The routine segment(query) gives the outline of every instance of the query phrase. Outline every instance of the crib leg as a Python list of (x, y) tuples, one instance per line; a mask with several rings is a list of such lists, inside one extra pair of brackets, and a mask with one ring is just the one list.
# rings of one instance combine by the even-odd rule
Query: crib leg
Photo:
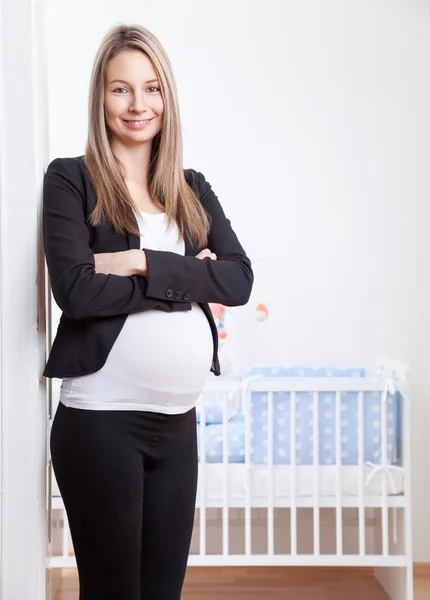
[(414, 585), (413, 568), (413, 564), (411, 563), (406, 569), (406, 577), (405, 596), (406, 600), (413, 600), (414, 596)]
[(413, 587), (413, 567), (412, 562), (406, 567), (379, 567), (374, 569), (375, 575), (376, 578), (387, 593), (390, 600), (413, 600), (414, 596)]

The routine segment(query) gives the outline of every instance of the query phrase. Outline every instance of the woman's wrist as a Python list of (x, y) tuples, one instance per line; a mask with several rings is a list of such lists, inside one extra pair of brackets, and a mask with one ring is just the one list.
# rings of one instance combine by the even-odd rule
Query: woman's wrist
[(132, 270), (133, 268), (133, 274), (145, 277), (147, 277), (148, 273), (146, 254), (143, 250), (135, 250), (132, 255), (133, 261)]

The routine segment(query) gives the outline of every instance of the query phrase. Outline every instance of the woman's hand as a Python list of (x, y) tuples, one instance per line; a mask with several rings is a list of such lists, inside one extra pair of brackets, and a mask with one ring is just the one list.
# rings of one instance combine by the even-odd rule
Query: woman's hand
[(203, 259), (210, 256), (211, 260), (217, 260), (217, 258), (216, 254), (211, 252), (210, 250), (206, 248), (207, 249), (202, 250), (200, 253), (196, 255), (196, 258), (201, 259)]
[(94, 254), (96, 273), (113, 274), (123, 276), (139, 275), (145, 277), (148, 275), (148, 269), (145, 251), (133, 249), (132, 250), (109, 253), (102, 253)]

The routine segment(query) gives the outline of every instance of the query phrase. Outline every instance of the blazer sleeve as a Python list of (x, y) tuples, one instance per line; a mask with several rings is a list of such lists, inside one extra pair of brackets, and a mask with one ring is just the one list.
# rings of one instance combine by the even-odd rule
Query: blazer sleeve
[(217, 260), (213, 260), (208, 257), (204, 259), (198, 259), (193, 256), (183, 256), (169, 252), (143, 249), (146, 253), (148, 269), (148, 281), (147, 296), (160, 299), (172, 297), (183, 302), (207, 302), (220, 303), (227, 306), (238, 306), (246, 304), (250, 298), (254, 277), (250, 261), (231, 226), (231, 222), (226, 216), (220, 203), (211, 186), (202, 173), (192, 170), (197, 182), (198, 196), (209, 217), (210, 227), (208, 246), (217, 256)]
[(96, 273), (94, 255), (89, 245), (89, 230), (85, 216), (83, 183), (79, 165), (73, 158), (57, 158), (50, 163), (45, 173), (43, 185), (43, 226), (44, 248), (53, 295), (58, 305), (65, 315), (72, 319), (80, 319), (128, 314), (152, 309), (157, 307), (167, 312), (174, 310), (189, 310), (190, 306), (166, 299), (162, 300), (147, 296), (147, 280), (140, 276), (124, 276)]

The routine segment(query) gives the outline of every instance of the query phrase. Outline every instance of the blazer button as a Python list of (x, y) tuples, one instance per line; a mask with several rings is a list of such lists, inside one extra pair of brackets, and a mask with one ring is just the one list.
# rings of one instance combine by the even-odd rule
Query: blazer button
[(166, 294), (167, 298), (172, 298), (173, 296), (173, 290), (169, 288), (169, 289), (166, 290)]
[(190, 295), (189, 293), (185, 293), (182, 298), (184, 301), (188, 301), (190, 299)]
[(174, 295), (174, 296), (176, 300), (181, 300), (182, 296), (182, 293), (180, 291), (176, 291)]

